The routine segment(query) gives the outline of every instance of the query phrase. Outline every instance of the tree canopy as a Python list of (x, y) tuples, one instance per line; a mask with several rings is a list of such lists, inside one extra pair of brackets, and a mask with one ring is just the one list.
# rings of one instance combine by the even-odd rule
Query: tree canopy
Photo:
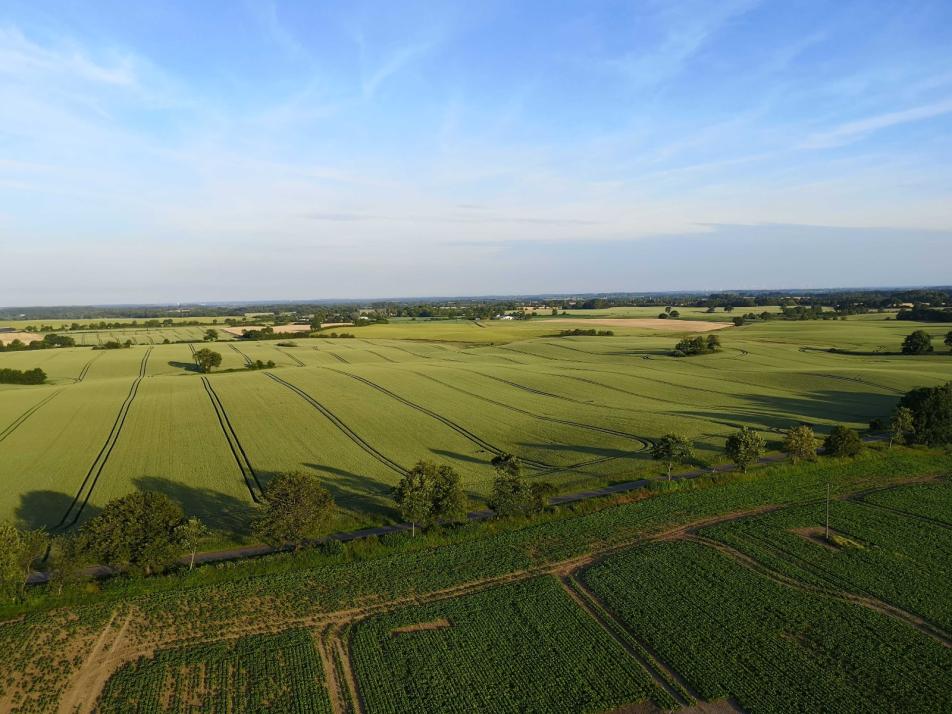
[(924, 330), (916, 330), (904, 339), (901, 350), (903, 354), (923, 354), (933, 352), (932, 340), (931, 336)]
[(763, 437), (756, 431), (749, 427), (744, 427), (729, 437), (726, 443), (726, 451), (728, 455), (744, 472), (762, 456), (766, 449), (766, 443)]
[(184, 521), (184, 515), (181, 507), (164, 494), (149, 491), (132, 493), (108, 502), (102, 511), (84, 524), (78, 534), (82, 550), (92, 560), (115, 568), (148, 574), (164, 571), (173, 565), (184, 549), (178, 528)]
[(854, 430), (842, 425), (836, 425), (831, 431), (824, 441), (823, 447), (826, 454), (830, 456), (839, 457), (852, 457), (858, 455), (862, 448), (862, 442), (859, 436)]
[(912, 412), (913, 427), (911, 436), (914, 442), (933, 446), (952, 443), (952, 380), (940, 386), (913, 389), (900, 400), (899, 407), (905, 407)]
[(674, 464), (683, 464), (689, 462), (694, 456), (693, 448), (689, 439), (683, 435), (670, 433), (665, 435), (655, 442), (651, 450), (652, 459), (666, 463), (668, 481), (672, 476), (672, 471)]
[(264, 491), (264, 508), (261, 514), (253, 523), (253, 533), (265, 542), (275, 546), (293, 545), (299, 546), (308, 540), (312, 540), (327, 534), (333, 524), (334, 501), (330, 493), (322, 487), (315, 476), (298, 471), (278, 474), (271, 479)]
[(813, 460), (816, 456), (817, 449), (819, 446), (819, 440), (810, 426), (806, 425), (801, 425), (787, 430), (785, 436), (783, 449), (791, 458), (795, 464), (800, 460)]
[(195, 361), (203, 373), (209, 373), (215, 367), (221, 366), (222, 358), (221, 354), (207, 348), (203, 348), (195, 352), (194, 357)]

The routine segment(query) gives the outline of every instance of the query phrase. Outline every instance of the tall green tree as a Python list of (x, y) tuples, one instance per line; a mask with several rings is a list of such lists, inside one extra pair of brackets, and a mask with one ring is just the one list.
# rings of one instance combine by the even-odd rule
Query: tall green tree
[(221, 354), (207, 348), (203, 348), (195, 352), (194, 357), (195, 361), (203, 373), (209, 373), (215, 367), (221, 366), (222, 358)]
[(750, 465), (756, 463), (766, 450), (766, 443), (763, 437), (757, 432), (749, 427), (744, 427), (728, 438), (726, 444), (726, 452), (729, 457), (735, 463), (746, 473)]
[(445, 464), (437, 465), (433, 479), (433, 514), (437, 521), (447, 523), (460, 523), (466, 520), (468, 509), (468, 501), (462, 488), (460, 475), (450, 466)]
[(833, 428), (824, 441), (823, 447), (825, 455), (836, 457), (852, 457), (858, 455), (862, 449), (863, 445), (859, 436), (854, 430), (842, 425), (833, 426)]
[(690, 441), (685, 435), (669, 433), (665, 435), (653, 444), (651, 451), (652, 458), (657, 461), (665, 462), (667, 471), (667, 477), (670, 482), (672, 476), (672, 471), (675, 464), (685, 464), (694, 458), (694, 451)]
[(801, 460), (812, 460), (816, 458), (817, 450), (820, 444), (819, 440), (810, 426), (806, 425), (801, 425), (787, 430), (785, 436), (783, 450), (790, 456), (793, 463), (797, 463)]
[(901, 406), (896, 409), (891, 418), (889, 424), (889, 432), (890, 432), (889, 445), (890, 449), (894, 442), (905, 444), (907, 439), (912, 433), (915, 427), (914, 422), (914, 415), (911, 409)]
[(205, 331), (203, 336), (203, 340), (209, 342), (213, 342), (217, 340), (219, 335), (218, 330), (210, 328)]
[(298, 471), (278, 474), (271, 479), (264, 490), (264, 509), (252, 524), (253, 533), (266, 543), (278, 547), (290, 544), (297, 548), (306, 542), (327, 534), (332, 527), (335, 504), (329, 491), (322, 487), (315, 476)]
[(913, 389), (901, 399), (899, 405), (912, 410), (914, 423), (913, 436), (915, 442), (935, 446), (952, 443), (952, 381), (940, 386)]
[(904, 339), (901, 350), (903, 354), (923, 354), (933, 352), (932, 339), (928, 332), (924, 330), (916, 330)]
[(952, 350), (952, 329), (944, 336), (944, 344)]
[(185, 521), (181, 507), (167, 496), (157, 492), (135, 492), (108, 502), (100, 513), (85, 523), (78, 534), (81, 550), (89, 560), (121, 570), (150, 574), (164, 571), (174, 565), (183, 549), (178, 528)]
[(416, 526), (426, 527), (435, 523), (458, 523), (466, 520), (467, 510), (467, 500), (462, 488), (460, 476), (451, 466), (443, 464), (438, 465), (431, 461), (421, 460), (403, 476), (394, 491), (394, 496), (403, 518), (411, 523), (411, 533), (415, 536)]
[(88, 556), (83, 550), (80, 539), (76, 535), (67, 533), (57, 535), (51, 538), (49, 553), (46, 563), (49, 576), (49, 585), (57, 594), (61, 594), (65, 586), (77, 584), (86, 578), (85, 571), (89, 564)]
[(548, 504), (548, 500), (555, 491), (554, 487), (546, 482), (529, 483), (523, 478), (521, 465), (513, 455), (506, 453), (493, 458), (492, 464), (497, 474), (493, 482), (492, 492), (489, 501), (489, 506), (499, 517), (518, 516), (528, 516), (543, 511)]

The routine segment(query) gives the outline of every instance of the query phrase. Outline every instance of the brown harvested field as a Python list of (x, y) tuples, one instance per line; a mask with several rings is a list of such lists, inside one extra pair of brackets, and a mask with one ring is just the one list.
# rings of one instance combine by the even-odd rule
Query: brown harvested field
[(41, 340), (43, 339), (42, 335), (29, 332), (4, 332), (0, 334), (0, 343), (10, 343), (17, 339), (26, 344), (35, 340)]
[[(291, 333), (310, 333), (313, 331), (310, 325), (294, 324), (289, 325), (271, 326), (275, 332), (280, 334)], [(245, 325), (245, 326), (221, 328), (222, 331), (237, 336), (241, 336), (245, 330), (260, 329), (266, 325)], [(340, 323), (322, 323), (322, 329), (331, 327), (346, 326), (353, 326), (352, 322), (342, 322)]]
[(648, 329), (671, 332), (705, 332), (732, 327), (731, 323), (700, 321), (695, 320), (685, 321), (677, 319), (637, 318), (557, 318), (548, 320), (545, 323), (558, 323), (592, 327), (608, 327)]

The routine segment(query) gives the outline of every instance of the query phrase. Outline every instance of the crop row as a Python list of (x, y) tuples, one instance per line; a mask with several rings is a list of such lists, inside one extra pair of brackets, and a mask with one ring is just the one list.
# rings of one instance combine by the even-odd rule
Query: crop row
[(665, 542), (634, 548), (610, 557), (584, 574), (585, 582), (627, 626), (639, 634), (707, 700), (734, 698), (746, 712), (894, 711), (913, 712), (948, 711), (952, 704), (952, 651), (903, 623), (864, 607), (789, 588), (759, 574), (704, 545), (688, 542)]
[(864, 502), (897, 510), (901, 512), (919, 516), (952, 526), (952, 481), (947, 480), (940, 483), (924, 485), (914, 485), (877, 492), (868, 495), (863, 498)]
[[(919, 615), (948, 631), (952, 631), (952, 600), (949, 596), (949, 583), (952, 579), (952, 529), (858, 503), (835, 501), (830, 504), (830, 523), (840, 541), (825, 545), (822, 541), (826, 518), (825, 505), (821, 504), (793, 508), (703, 529), (700, 534), (723, 542), (752, 557), (770, 568), (797, 579), (834, 590), (841, 590), (876, 598)], [(919, 498), (928, 499), (928, 492), (919, 492)], [(816, 534), (811, 538), (801, 534), (807, 532)]]
[(321, 664), (309, 633), (304, 630), (290, 630), (274, 635), (251, 635), (233, 641), (160, 651), (150, 658), (143, 658), (122, 667), (106, 683), (96, 710), (105, 713), (134, 711), (149, 714), (160, 712), (245, 712), (276, 711), (306, 714), (331, 711)]
[(264, 599), (281, 603), (276, 607), (288, 616), (300, 616), (441, 589), (477, 579), (500, 576), (618, 544), (669, 527), (735, 511), (760, 507), (765, 503), (792, 503), (812, 498), (826, 480), (831, 468), (838, 471), (838, 488), (855, 488), (872, 478), (933, 470), (949, 463), (943, 455), (930, 459), (916, 452), (893, 452), (852, 462), (812, 464), (721, 484), (717, 488), (676, 492), (635, 503), (611, 507), (590, 513), (489, 534), (472, 525), (472, 539), (462, 534), (459, 541), (433, 549), (399, 552), (370, 559), (315, 566), (285, 573), (254, 577), (253, 564), (247, 564), (249, 577), (235, 576), (220, 584), (183, 588), (173, 593), (157, 593), (143, 596), (140, 609), (150, 619), (146, 626), (167, 628), (166, 632), (187, 636), (214, 631), (224, 622), (259, 615), (255, 602)]
[(570, 599), (554, 578), (544, 577), (499, 587), (452, 600), (406, 608), (355, 625), (351, 641), (357, 682), (368, 711), (392, 714), (419, 712), (597, 712), (649, 698), (665, 706), (671, 701), (611, 637)]

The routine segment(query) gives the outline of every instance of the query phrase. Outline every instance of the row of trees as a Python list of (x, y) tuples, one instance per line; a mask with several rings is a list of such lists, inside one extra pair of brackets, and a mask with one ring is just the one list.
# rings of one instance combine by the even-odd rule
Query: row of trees
[(37, 350), (75, 346), (75, 341), (72, 337), (52, 334), (47, 334), (40, 340), (31, 340), (28, 344), (19, 339), (15, 339), (7, 343), (0, 342), (0, 352), (9, 352), (31, 350)]
[(9, 368), (2, 368), (0, 371), (0, 383), (10, 384), (33, 385), (42, 384), (46, 381), (47, 377), (46, 373), (40, 368), (35, 368), (27, 370), (20, 370)]
[[(55, 589), (84, 577), (88, 564), (102, 564), (121, 572), (148, 574), (166, 571), (178, 563), (183, 553), (191, 553), (187, 567), (192, 568), (199, 543), (208, 531), (199, 519), (185, 516), (180, 505), (158, 492), (136, 492), (112, 501), (73, 534), (59, 534), (52, 538), (43, 531), (18, 529), (10, 524), (0, 524), (0, 594), (15, 598), (23, 594), (32, 564), (46, 554), (46, 566)], [(299, 546), (328, 534), (335, 523), (336, 511), (332, 496), (313, 475), (294, 472), (276, 475), (264, 490), (263, 506), (252, 524), (253, 533), (262, 541), (278, 547)], [(450, 465), (420, 461), (402, 477), (392, 494), (403, 519), (410, 523), (412, 533), (438, 524), (456, 524), (466, 521), (470, 505), (458, 474)], [(902, 398), (886, 425), (890, 449), (894, 443), (939, 445), (952, 443), (952, 381), (937, 387), (914, 389)], [(531, 516), (546, 509), (556, 489), (549, 483), (526, 478), (518, 458), (506, 452), (491, 460), (495, 473), (488, 505), (498, 517)], [(827, 457), (853, 457), (863, 449), (863, 443), (856, 431), (842, 425), (834, 426), (822, 443), (810, 425), (800, 424), (785, 431), (782, 448), (794, 462), (816, 459), (820, 448)], [(764, 456), (768, 444), (761, 433), (746, 426), (728, 437), (724, 448), (728, 457), (744, 472)], [(690, 464), (695, 458), (692, 442), (682, 434), (667, 434), (652, 445), (651, 456), (665, 464), (669, 481), (676, 465)]]

